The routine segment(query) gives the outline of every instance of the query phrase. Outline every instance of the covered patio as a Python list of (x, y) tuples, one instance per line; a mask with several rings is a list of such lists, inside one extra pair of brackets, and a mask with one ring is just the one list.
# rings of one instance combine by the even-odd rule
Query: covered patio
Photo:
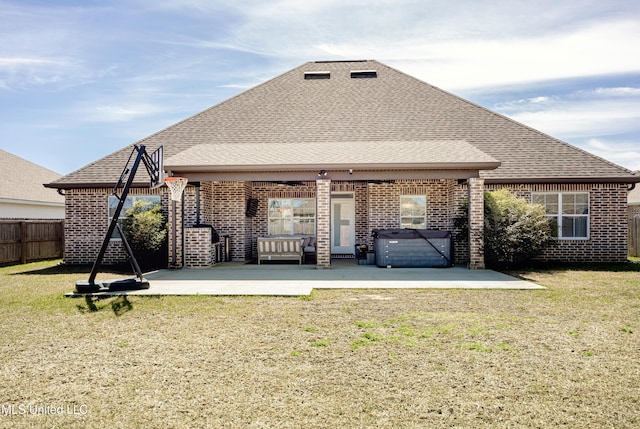
[(203, 144), (194, 146), (167, 159), (164, 166), (171, 176), (187, 178), (189, 183), (177, 208), (169, 211), (168, 221), (172, 268), (201, 268), (209, 266), (212, 259), (209, 231), (200, 227), (207, 224), (231, 239), (229, 252), (231, 261), (246, 261), (256, 257), (258, 239), (282, 235), (313, 237), (316, 268), (329, 269), (335, 256), (353, 255), (355, 244), (372, 244), (371, 234), (374, 229), (403, 228), (451, 230), (463, 204), (467, 204), (469, 227), (465, 243), (457, 242), (459, 262), (473, 269), (484, 269), (483, 238), (483, 204), (484, 182), (480, 172), (497, 168), (501, 163), (465, 141), (424, 141), (362, 141), (346, 143), (338, 141), (282, 143), (241, 143)]
[[(319, 270), (313, 265), (281, 264), (267, 264), (259, 265), (236, 262), (225, 263), (206, 269), (161, 270), (148, 273), (144, 275), (150, 284), (149, 289), (130, 291), (101, 292), (93, 295), (206, 295), (229, 296), (309, 296), (314, 289), (493, 289), (534, 290), (546, 289), (544, 287), (524, 280), (491, 270), (469, 270), (464, 267), (440, 268), (381, 268), (370, 265), (359, 265), (353, 260), (339, 260), (333, 260), (330, 269)], [(82, 294), (71, 293), (67, 296), (77, 296)]]

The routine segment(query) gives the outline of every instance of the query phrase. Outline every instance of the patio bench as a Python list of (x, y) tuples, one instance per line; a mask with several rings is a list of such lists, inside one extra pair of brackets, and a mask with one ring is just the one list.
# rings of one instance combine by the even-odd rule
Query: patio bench
[(302, 264), (304, 256), (303, 239), (299, 237), (290, 237), (286, 238), (282, 237), (260, 237), (257, 239), (258, 257), (258, 265), (265, 260), (297, 260), (300, 265)]

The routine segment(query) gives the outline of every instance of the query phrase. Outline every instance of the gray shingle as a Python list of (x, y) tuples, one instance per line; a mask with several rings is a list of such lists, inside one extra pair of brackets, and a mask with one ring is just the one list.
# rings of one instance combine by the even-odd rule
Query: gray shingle
[(3, 150), (0, 150), (0, 199), (6, 199), (37, 202), (52, 203), (64, 203), (64, 197), (60, 195), (54, 190), (45, 188), (43, 184), (59, 179), (61, 175)]
[[(531, 128), (488, 110), (375, 61), (357, 62), (309, 62), (140, 141), (151, 150), (164, 144), (165, 158), (186, 163), (184, 157), (195, 151), (187, 151), (198, 145), (221, 148), (225, 145), (267, 145), (273, 148), (273, 155), (278, 155), (277, 144), (343, 143), (347, 147), (355, 147), (352, 142), (449, 142), (451, 154), (464, 158), (469, 146), (502, 163), (498, 169), (482, 171), (481, 176), (493, 182), (543, 181), (639, 181), (630, 171)], [(56, 187), (70, 187), (113, 182), (117, 178), (130, 151), (130, 147), (109, 155), (51, 184)], [(353, 70), (375, 70), (377, 77), (352, 79), (349, 74)], [(304, 73), (315, 71), (330, 72), (330, 79), (304, 79)]]
[[(218, 143), (197, 145), (183, 151), (165, 161), (165, 166), (170, 169), (180, 170), (186, 167), (205, 169), (211, 166), (227, 169), (240, 168), (245, 169), (250, 168), (263, 169), (274, 166), (278, 166), (289, 169), (298, 167), (330, 167), (335, 166), (352, 167), (358, 165), (373, 168), (383, 168), (388, 165), (397, 168), (413, 166), (434, 166), (457, 168), (479, 164), (497, 164), (497, 161), (466, 142), (453, 141), (355, 141), (353, 142), (322, 142)], [(451, 149), (456, 148), (457, 152)]]

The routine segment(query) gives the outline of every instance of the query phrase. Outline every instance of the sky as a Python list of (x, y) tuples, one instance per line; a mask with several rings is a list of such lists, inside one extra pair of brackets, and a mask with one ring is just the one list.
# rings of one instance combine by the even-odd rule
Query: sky
[(599, 156), (631, 170), (640, 170), (640, 2), (625, 0), (378, 0), (226, 0), (0, 0), (0, 148), (64, 175), (308, 61), (374, 59)]

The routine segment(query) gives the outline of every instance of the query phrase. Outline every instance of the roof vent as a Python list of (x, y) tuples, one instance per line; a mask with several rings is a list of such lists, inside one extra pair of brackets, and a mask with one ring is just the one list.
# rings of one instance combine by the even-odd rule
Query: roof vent
[(305, 80), (326, 79), (330, 79), (330, 72), (328, 71), (312, 71), (310, 72), (305, 72), (304, 74), (304, 78)]
[(351, 78), (377, 78), (377, 71), (375, 70), (352, 70), (350, 74)]

